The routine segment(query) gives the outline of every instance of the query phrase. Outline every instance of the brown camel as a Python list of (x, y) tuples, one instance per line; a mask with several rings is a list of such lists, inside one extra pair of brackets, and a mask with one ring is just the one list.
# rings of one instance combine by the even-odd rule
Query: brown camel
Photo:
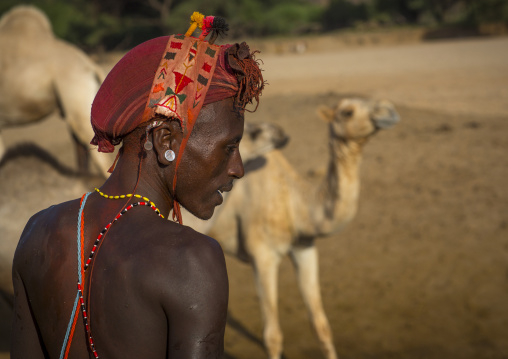
[(67, 124), (75, 142), (78, 153), (78, 165), (83, 172), (88, 168), (88, 153), (101, 172), (106, 175), (112, 158), (94, 151), (89, 151), (93, 131), (90, 125), (90, 107), (97, 91), (104, 78), (103, 71), (84, 53), (74, 46), (55, 38), (48, 18), (37, 8), (30, 6), (18, 6), (4, 14), (0, 21), (0, 111), (0, 160), (5, 151), (1, 136), (2, 128), (25, 125), (42, 120), (55, 113), (59, 114)]
[(314, 187), (299, 176), (279, 150), (265, 154), (266, 163), (264, 167), (247, 175), (235, 185), (208, 234), (220, 242), (224, 251), (253, 264), (265, 326), (264, 339), (269, 357), (275, 359), (281, 356), (283, 338), (278, 319), (277, 273), (281, 258), (289, 254), (297, 271), (300, 290), (326, 357), (330, 359), (337, 357), (329, 324), (323, 308), (320, 291), (318, 269), (318, 254), (314, 242), (315, 238), (337, 232), (356, 215), (360, 188), (359, 171), (363, 147), (371, 136), (381, 129), (389, 128), (400, 120), (392, 104), (386, 101), (370, 101), (357, 98), (341, 99), (335, 108), (320, 108), (319, 114), (329, 125), (329, 160), (327, 172), (319, 187)]

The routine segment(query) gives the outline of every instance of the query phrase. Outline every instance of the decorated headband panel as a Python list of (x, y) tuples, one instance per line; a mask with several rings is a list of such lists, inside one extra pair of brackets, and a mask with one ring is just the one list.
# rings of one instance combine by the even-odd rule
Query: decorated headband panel
[(195, 120), (202, 106), (212, 78), (216, 65), (220, 47), (199, 39), (182, 35), (172, 35), (169, 39), (154, 79), (145, 111), (144, 116), (148, 120), (156, 114), (164, 115), (169, 118), (178, 118), (184, 130), (191, 130)]

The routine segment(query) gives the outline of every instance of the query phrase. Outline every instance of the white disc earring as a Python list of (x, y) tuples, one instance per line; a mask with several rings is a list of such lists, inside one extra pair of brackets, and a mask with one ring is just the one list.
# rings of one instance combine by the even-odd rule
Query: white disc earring
[(175, 152), (172, 150), (166, 150), (164, 154), (165, 159), (171, 162), (175, 159)]

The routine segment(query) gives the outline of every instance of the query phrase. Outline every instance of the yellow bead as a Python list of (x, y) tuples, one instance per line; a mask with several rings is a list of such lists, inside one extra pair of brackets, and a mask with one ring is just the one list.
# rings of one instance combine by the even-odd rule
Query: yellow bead
[(150, 199), (146, 197), (142, 196), (138, 194), (114, 195), (109, 195), (105, 194), (102, 192), (97, 188), (94, 189), (99, 193), (99, 194), (105, 198), (112, 199), (129, 198), (134, 197), (142, 199), (153, 207), (158, 215), (162, 218), (164, 218), (164, 217), (160, 212), (160, 211), (156, 206), (154, 202), (150, 201)]

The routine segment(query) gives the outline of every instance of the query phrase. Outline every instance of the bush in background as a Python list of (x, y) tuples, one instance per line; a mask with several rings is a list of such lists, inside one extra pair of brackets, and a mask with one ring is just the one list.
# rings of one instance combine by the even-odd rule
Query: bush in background
[[(89, 51), (124, 50), (132, 47), (150, 38), (173, 33), (184, 33), (188, 27), (190, 14), (194, 11), (225, 17), (230, 25), (229, 39), (279, 35), (294, 35), (356, 27), (375, 27), (407, 25), (432, 26), (458, 25), (475, 28), (487, 23), (501, 24), (508, 27), (508, 0), (226, 0), (27, 0), (24, 2), (38, 7), (48, 15), (57, 36), (65, 39)], [(0, 4), (0, 15), (21, 2), (13, 0), (3, 0)]]

